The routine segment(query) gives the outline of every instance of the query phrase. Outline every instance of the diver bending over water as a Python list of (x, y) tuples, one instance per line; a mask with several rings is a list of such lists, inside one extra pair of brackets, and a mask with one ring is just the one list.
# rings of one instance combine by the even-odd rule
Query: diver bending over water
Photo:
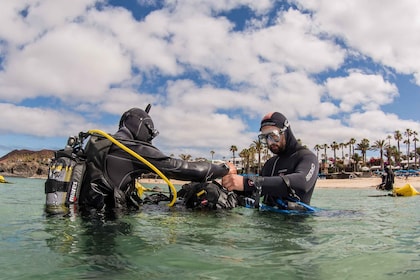
[[(57, 151), (55, 157), (50, 165), (49, 175), (45, 184), (46, 202), (46, 213), (51, 214), (67, 214), (70, 204), (74, 204), (82, 214), (105, 213), (119, 212), (139, 208), (144, 202), (139, 195), (136, 186), (136, 180), (143, 174), (154, 172), (152, 167), (168, 178), (196, 182), (201, 182), (203, 187), (210, 186), (214, 189), (214, 184), (205, 184), (205, 182), (220, 178), (228, 173), (229, 169), (225, 164), (217, 165), (206, 162), (191, 162), (166, 156), (159, 149), (152, 145), (152, 141), (158, 134), (148, 113), (150, 109), (150, 104), (146, 109), (132, 108), (123, 114), (119, 123), (119, 129), (111, 138), (131, 150), (132, 154), (125, 151), (108, 139), (108, 133), (103, 136), (82, 133), (78, 137), (70, 137), (69, 142), (65, 149)], [(197, 185), (186, 185), (178, 195), (189, 198), (193, 197), (190, 189), (197, 189)], [(83, 140), (90, 136), (85, 148), (83, 148)], [(146, 160), (143, 162), (138, 160), (135, 155)]]
[[(146, 173), (153, 171), (143, 163), (128, 154), (120, 148), (101, 137), (92, 137), (86, 146), (87, 160), (87, 172), (80, 195), (79, 206), (83, 211), (93, 209), (101, 211), (108, 209), (125, 209), (133, 207), (137, 209), (142, 202), (139, 199), (135, 185), (135, 179)], [(152, 145), (152, 141), (158, 134), (148, 113), (150, 106), (144, 110), (134, 107), (123, 114), (119, 123), (119, 129), (113, 137), (148, 161), (169, 178), (187, 181), (204, 182), (219, 178), (227, 174), (229, 169), (226, 165), (217, 165), (206, 162), (191, 162), (166, 156), (157, 148)]]

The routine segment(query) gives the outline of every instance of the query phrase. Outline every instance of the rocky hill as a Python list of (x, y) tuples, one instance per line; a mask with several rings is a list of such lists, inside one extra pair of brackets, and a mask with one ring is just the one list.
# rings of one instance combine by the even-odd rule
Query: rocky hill
[(48, 173), (48, 165), (55, 154), (53, 150), (42, 150), (38, 151), (24, 150), (13, 150), (13, 151), (0, 158), (0, 174), (6, 176), (29, 177), (47, 177)]

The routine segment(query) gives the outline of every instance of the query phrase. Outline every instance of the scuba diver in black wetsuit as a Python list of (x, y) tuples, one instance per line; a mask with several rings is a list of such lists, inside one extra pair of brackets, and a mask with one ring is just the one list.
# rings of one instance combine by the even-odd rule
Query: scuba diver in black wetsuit
[(262, 169), (260, 176), (246, 177), (235, 174), (236, 170), (233, 165), (230, 165), (230, 173), (222, 178), (222, 184), (227, 190), (236, 192), (246, 197), (252, 197), (254, 200), (254, 206), (259, 208), (259, 197), (264, 195), (264, 204), (270, 206), (277, 207), (280, 209), (302, 210), (297, 202), (302, 202), (309, 205), (318, 175), (319, 164), (316, 155), (300, 144), (299, 144), (291, 130), (289, 123), (285, 116), (277, 112), (267, 114), (263, 119), (262, 118), (259, 138), (261, 142), (266, 143), (268, 147), (275, 155), (266, 162)]
[[(137, 210), (142, 203), (138, 196), (134, 181), (143, 174), (153, 172), (150, 168), (105, 138), (93, 135), (86, 146), (87, 166), (85, 177), (78, 202), (80, 210), (86, 212), (123, 210), (133, 208)], [(124, 113), (120, 119), (119, 130), (113, 137), (141, 156), (153, 165), (168, 178), (196, 182), (204, 182), (219, 178), (227, 174), (229, 169), (225, 164), (217, 165), (206, 162), (190, 162), (179, 159), (175, 159), (165, 155), (158, 149), (152, 145), (152, 140), (158, 133), (148, 113), (150, 109), (150, 105), (145, 109), (133, 108)]]
[(393, 190), (394, 178), (395, 177), (393, 172), (389, 166), (386, 166), (385, 169), (385, 174), (382, 175), (382, 180), (381, 184), (377, 186), (377, 189), (382, 190), (384, 190), (388, 191)]

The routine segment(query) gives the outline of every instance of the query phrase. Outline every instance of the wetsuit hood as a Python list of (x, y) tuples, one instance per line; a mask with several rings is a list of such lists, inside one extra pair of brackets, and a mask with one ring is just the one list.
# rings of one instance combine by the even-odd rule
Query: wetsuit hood
[(279, 155), (283, 154), (286, 155), (291, 154), (300, 149), (304, 147), (303, 146), (299, 144), (299, 143), (296, 139), (290, 127), (289, 127), (285, 133), (286, 139), (286, 147), (283, 152), (278, 153)]
[(286, 117), (282, 114), (278, 112), (270, 113), (263, 117), (261, 124), (260, 131), (265, 126), (275, 126), (279, 128), (281, 132), (283, 132), (286, 138), (286, 146), (284, 150), (278, 153), (278, 155), (289, 155), (302, 148), (302, 147), (296, 139), (292, 131), (289, 123)]
[(119, 131), (123, 132), (127, 138), (141, 141), (151, 143), (152, 139), (157, 136), (158, 132), (154, 127), (153, 121), (147, 112), (141, 109), (137, 108), (132, 108), (124, 113), (121, 118), (119, 124)]

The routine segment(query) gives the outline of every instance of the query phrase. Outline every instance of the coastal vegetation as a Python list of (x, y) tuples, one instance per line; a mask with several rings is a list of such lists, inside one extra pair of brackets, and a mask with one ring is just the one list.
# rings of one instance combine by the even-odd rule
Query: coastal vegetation
[[(407, 129), (402, 132), (399, 130), (394, 131), (393, 135), (389, 135), (384, 139), (377, 139), (372, 142), (365, 137), (358, 142), (354, 137), (345, 142), (341, 142), (333, 141), (329, 143), (316, 144), (313, 148), (320, 162), (321, 172), (327, 173), (344, 171), (349, 172), (355, 172), (363, 170), (369, 170), (373, 167), (383, 170), (385, 165), (389, 165), (403, 169), (418, 168), (420, 159), (420, 149), (417, 145), (418, 141), (418, 133), (410, 129)], [(263, 163), (270, 157), (268, 149), (258, 140), (252, 142), (250, 146), (239, 152), (240, 161), (235, 160), (234, 152), (231, 160), (237, 165), (242, 166), (244, 172), (259, 172)], [(376, 157), (367, 158), (368, 151), (375, 151), (379, 154)], [(230, 152), (234, 146), (237, 152), (236, 146), (231, 145)], [(405, 147), (404, 151), (401, 147)]]
[[(345, 142), (332, 141), (331, 143), (316, 144), (312, 149), (316, 154), (320, 162), (321, 172), (325, 173), (340, 172), (355, 172), (363, 170), (369, 170), (373, 167), (383, 170), (385, 165), (389, 165), (403, 169), (418, 168), (420, 160), (420, 149), (417, 145), (418, 141), (418, 133), (410, 129), (405, 129), (404, 131), (396, 130), (393, 135), (389, 135), (384, 139), (377, 139), (373, 141), (366, 138), (359, 140), (352, 138)], [(0, 174), (11, 176), (32, 177), (46, 177), (48, 172), (48, 165), (54, 154), (54, 150), (29, 151), (31, 150), (15, 150), (0, 158)], [(244, 173), (259, 173), (265, 161), (271, 157), (269, 150), (257, 139), (251, 143), (249, 147), (238, 152), (238, 148), (235, 144), (228, 147), (233, 157), (221, 159), (224, 161), (230, 161), (235, 163)], [(178, 156), (185, 160), (193, 160), (192, 156), (188, 154), (182, 154)], [(367, 158), (368, 151), (376, 152), (378, 155)], [(213, 162), (215, 151), (211, 150), (210, 155), (211, 159), (209, 161)], [(198, 160), (207, 161), (208, 159), (202, 157), (193, 159)]]

